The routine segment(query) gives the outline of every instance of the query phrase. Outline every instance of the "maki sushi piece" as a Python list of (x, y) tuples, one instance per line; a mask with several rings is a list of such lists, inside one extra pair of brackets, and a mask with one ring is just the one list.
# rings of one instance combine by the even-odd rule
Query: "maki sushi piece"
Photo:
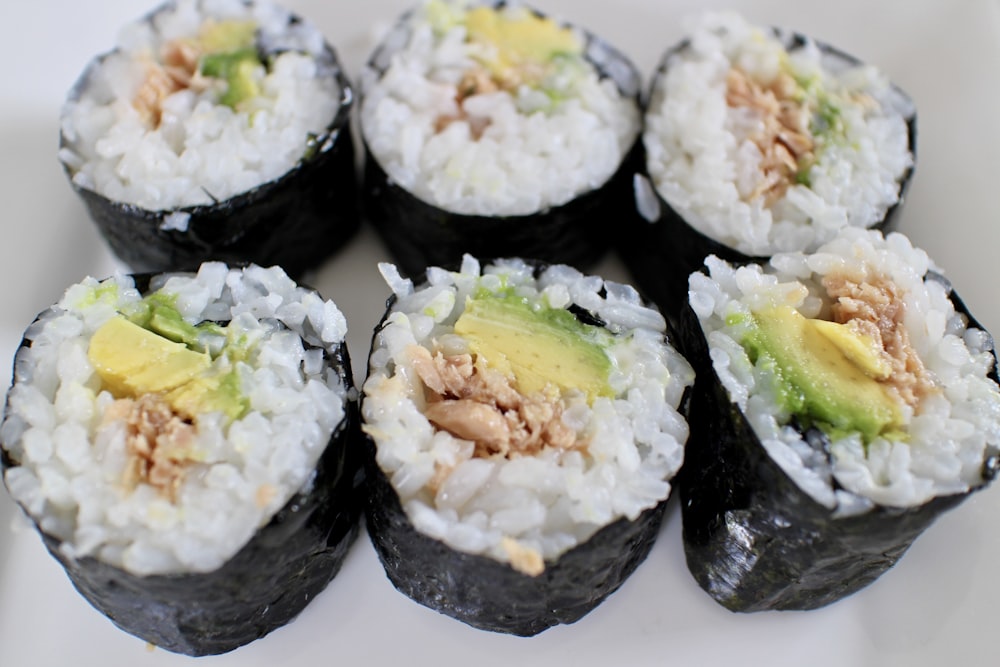
[(582, 274), (575, 268), (507, 259), (484, 264), (466, 255), (458, 272), (432, 267), (421, 286), (400, 278), (391, 264), (381, 267), (394, 292), (387, 314), (375, 333), (362, 400), (363, 429), (369, 438), (367, 526), (373, 543), (393, 586), (417, 602), (480, 629), (530, 637), (556, 624), (576, 622), (614, 592), (646, 557), (656, 537), (673, 479), (683, 460), (688, 424), (677, 409), (693, 379), (690, 365), (667, 343), (662, 315), (642, 303), (633, 288)]
[(562, 23), (518, 3), (430, 0), (404, 16), (372, 55), (361, 77), (360, 120), (366, 155), (363, 199), (367, 215), (406, 274), (419, 277), (427, 266), (458, 267), (464, 252), (482, 257), (524, 256), (587, 267), (607, 250), (605, 223), (630, 202), (632, 172), (625, 166), (639, 134), (638, 97), (642, 76), (625, 56), (589, 32)]
[(892, 229), (915, 163), (916, 133), (915, 107), (907, 96), (875, 68), (828, 45), (786, 30), (757, 27), (734, 13), (708, 13), (695, 18), (684, 41), (666, 53), (654, 77), (645, 104), (642, 169), (634, 184), (637, 215), (632, 220), (632, 233), (622, 235), (623, 250), (641, 288), (674, 318), (687, 297), (687, 278), (711, 254), (731, 262), (762, 261), (777, 252), (813, 251), (845, 227)]
[(121, 31), (117, 48), (93, 60), (72, 90), (62, 112), (59, 157), (72, 184), (115, 254), (137, 271), (189, 270), (208, 260), (280, 265), (295, 276), (321, 262), (350, 238), (360, 224), (349, 121), (354, 94), (332, 48), (316, 27), (266, 0), (177, 0), (163, 5)]
[(334, 304), (295, 284), (279, 267), (230, 268), (221, 263), (205, 263), (197, 272), (87, 279), (69, 288), (59, 303), (42, 313), (28, 329), (17, 355), (0, 436), (4, 483), (80, 593), (120, 628), (162, 649), (192, 655), (219, 654), (244, 645), (291, 621), (333, 579), (357, 533), (360, 503), (356, 493), (360, 457), (353, 452), (357, 431), (357, 403), (345, 341), (346, 322)]
[(868, 585), (897, 562), (913, 541), (939, 516), (994, 479), (1000, 442), (1000, 401), (993, 339), (973, 318), (928, 257), (901, 234), (849, 228), (813, 253), (778, 253), (765, 265), (736, 266), (713, 256), (690, 279), (690, 307), (684, 311), (685, 349), (698, 375), (689, 411), (692, 430), (680, 483), (685, 551), (690, 571), (704, 590), (730, 610), (811, 609), (830, 604)]

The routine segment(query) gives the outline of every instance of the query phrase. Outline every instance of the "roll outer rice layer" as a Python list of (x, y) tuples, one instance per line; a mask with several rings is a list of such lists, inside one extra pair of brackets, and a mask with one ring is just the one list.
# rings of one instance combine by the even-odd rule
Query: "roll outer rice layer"
[[(992, 340), (922, 253), (897, 233), (884, 241), (878, 233), (850, 230), (803, 263), (799, 254), (776, 255), (766, 274), (780, 273), (775, 283), (758, 277), (757, 267), (732, 268), (711, 257), (707, 262), (717, 283), (700, 273), (691, 276), (691, 305), (682, 311), (681, 340), (697, 375), (690, 408), (692, 431), (685, 464), (679, 478), (687, 565), (700, 586), (722, 605), (734, 611), (820, 608), (864, 588), (897, 562), (912, 543), (936, 518), (991, 482), (997, 471), (998, 398), (996, 360)], [(790, 417), (781, 409), (761, 412), (769, 394), (734, 380), (750, 376), (734, 347), (722, 343), (725, 330), (715, 323), (737, 321), (740, 304), (770, 304), (768, 294), (792, 293), (796, 278), (812, 286), (806, 266), (851, 267), (850, 258), (871, 262), (873, 247), (882, 268), (896, 277), (905, 302), (915, 308), (937, 304), (938, 292), (953, 312), (913, 311), (902, 318), (938, 387), (912, 417), (921, 427), (903, 443), (890, 439), (892, 448), (906, 448), (889, 458), (882, 435), (862, 447), (857, 433), (838, 436), (801, 426), (805, 417)], [(934, 415), (941, 411), (937, 390), (952, 395), (947, 442), (926, 441)], [(829, 317), (827, 308), (808, 298), (801, 307), (811, 317)], [(868, 490), (861, 472), (868, 466), (876, 486)], [(975, 431), (960, 421), (973, 415), (980, 423)], [(917, 282), (904, 281), (909, 259)], [(951, 370), (949, 358), (972, 379)], [(957, 339), (965, 352), (957, 354)], [(755, 386), (764, 381), (755, 373)]]

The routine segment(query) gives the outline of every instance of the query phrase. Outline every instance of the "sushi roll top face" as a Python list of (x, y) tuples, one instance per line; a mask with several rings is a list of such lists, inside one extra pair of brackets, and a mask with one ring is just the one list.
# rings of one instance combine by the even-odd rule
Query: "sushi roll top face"
[(693, 22), (688, 39), (667, 54), (651, 88), (644, 138), (648, 171), (659, 195), (691, 226), (712, 239), (748, 256), (770, 256), (776, 252), (815, 249), (844, 226), (869, 227), (880, 224), (902, 198), (902, 191), (914, 163), (912, 103), (876, 69), (805, 37), (754, 26), (735, 14), (705, 14)]
[(600, 187), (613, 175), (638, 133), (638, 111), (633, 91), (622, 91), (599, 71), (589, 58), (590, 37), (518, 4), (431, 0), (406, 17), (375, 53), (362, 80), (362, 127), (366, 145), (390, 177), (422, 200), (453, 213), (502, 216), (525, 215), (568, 202), (578, 194)]
[(539, 269), (520, 260), (504, 260), (484, 267), (467, 255), (459, 272), (430, 269), (427, 284), (417, 287), (383, 267), (397, 297), (375, 337), (363, 402), (364, 428), (376, 445), (376, 461), (395, 488), (402, 505), (416, 529), (460, 551), (489, 556), (535, 576), (557, 557), (621, 516), (633, 519), (668, 496), (671, 479), (681, 464), (688, 428), (675, 409), (692, 378), (690, 367), (664, 340), (664, 322), (657, 312), (642, 305), (633, 289), (585, 276), (565, 265)]
[(884, 238), (877, 232), (848, 229), (813, 254), (777, 254), (768, 265), (732, 266), (712, 256), (706, 261), (707, 273), (691, 275), (691, 303), (710, 346), (715, 372), (774, 460), (818, 502), (845, 514), (864, 511), (874, 504), (898, 507), (918, 506), (936, 496), (962, 493), (984, 484), (986, 459), (1000, 446), (1000, 392), (995, 381), (995, 359), (989, 334), (971, 325), (952, 303), (948, 286), (937, 275), (927, 255), (896, 233)]
[(63, 110), (61, 159), (76, 186), (96, 192), (111, 200), (156, 211), (215, 204), (280, 177), (319, 148), (329, 130), (343, 121), (337, 118), (345, 95), (334, 57), (318, 29), (268, 2), (180, 0), (163, 6), (144, 19), (123, 29), (116, 49), (95, 61), (86, 71)]
[(7, 487), (45, 534), (57, 540), (62, 554), (72, 559), (90, 556), (137, 575), (214, 571), (236, 553), (308, 480), (346, 412), (349, 388), (336, 367), (347, 326), (335, 305), (298, 286), (278, 268), (231, 269), (216, 263), (203, 265), (197, 274), (167, 274), (149, 282), (119, 275), (101, 282), (89, 279), (68, 289), (61, 302), (41, 315), (27, 332), (15, 363), (15, 378), (1, 431)]

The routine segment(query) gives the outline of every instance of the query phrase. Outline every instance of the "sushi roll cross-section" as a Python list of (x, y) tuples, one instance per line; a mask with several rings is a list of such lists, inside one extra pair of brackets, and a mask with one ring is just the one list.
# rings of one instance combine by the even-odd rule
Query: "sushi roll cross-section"
[(197, 272), (87, 279), (67, 289), (59, 303), (42, 313), (26, 332), (17, 356), (0, 437), (4, 483), (83, 596), (122, 629), (166, 650), (195, 656), (231, 651), (292, 620), (335, 576), (357, 532), (359, 457), (353, 453), (357, 423), (357, 402), (345, 343), (346, 321), (335, 305), (293, 282), (279, 267), (230, 268), (221, 263), (205, 263)]
[(766, 264), (733, 265), (713, 256), (690, 279), (690, 308), (684, 312), (684, 347), (698, 374), (691, 407), (692, 432), (680, 483), (687, 564), (700, 585), (724, 606), (737, 611), (816, 608), (832, 603), (864, 587), (890, 568), (936, 517), (994, 479), (1000, 447), (1000, 395), (993, 338), (977, 324), (927, 255), (900, 234), (848, 228), (813, 253), (778, 253)]
[(314, 25), (265, 0), (177, 0), (163, 5), (122, 30), (115, 50), (97, 57), (84, 71), (63, 108), (59, 157), (72, 184), (114, 252), (138, 271), (192, 269), (205, 260), (278, 264), (295, 275), (325, 259), (355, 232), (358, 225), (352, 142), (349, 124), (354, 94), (334, 51)]
[(674, 477), (683, 460), (687, 425), (678, 408), (693, 379), (689, 364), (668, 344), (661, 314), (642, 303), (633, 288), (583, 274), (567, 265), (541, 265), (514, 258), (483, 264), (467, 255), (458, 271), (429, 268), (425, 282), (416, 286), (388, 264), (382, 268), (395, 295), (375, 335), (362, 399), (363, 429), (369, 438), (367, 527), (392, 584), (418, 602), (480, 629), (532, 636), (555, 624), (575, 622), (615, 591), (645, 558), (657, 534)]
[(465, 252), (483, 257), (520, 256), (584, 265), (592, 263), (607, 250), (605, 222), (628, 204), (630, 180), (624, 165), (638, 138), (640, 73), (627, 58), (592, 34), (544, 15), (520, 3), (430, 0), (404, 16), (375, 51), (361, 77), (360, 120), (366, 155), (364, 194), (366, 212), (405, 273), (419, 277), (427, 266), (457, 268)]
[(688, 274), (698, 270), (709, 253), (730, 261), (765, 259), (777, 252), (814, 250), (844, 227), (892, 229), (916, 160), (916, 119), (914, 103), (878, 69), (815, 39), (782, 29), (756, 26), (734, 13), (705, 13), (690, 20), (686, 39), (666, 53), (654, 77), (646, 100), (642, 145), (645, 161), (634, 183), (637, 212), (632, 233), (623, 236), (623, 248), (636, 267), (637, 282), (673, 317), (686, 297)]

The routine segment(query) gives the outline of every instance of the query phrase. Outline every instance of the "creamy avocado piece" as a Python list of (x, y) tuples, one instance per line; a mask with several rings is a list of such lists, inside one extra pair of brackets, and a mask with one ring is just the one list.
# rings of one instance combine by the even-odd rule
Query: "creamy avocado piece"
[(467, 13), (465, 23), (470, 41), (485, 43), (496, 49), (494, 57), (484, 60), (484, 64), (495, 75), (502, 78), (510, 71), (526, 64), (545, 63), (560, 55), (582, 53), (582, 45), (571, 29), (561, 27), (550, 18), (542, 18), (527, 10), (513, 16), (490, 7), (483, 6), (471, 10)]
[(194, 44), (195, 48), (202, 54), (199, 64), (199, 71), (203, 76), (223, 79), (226, 83), (226, 90), (220, 98), (220, 103), (235, 108), (240, 102), (259, 95), (260, 89), (256, 77), (257, 71), (263, 64), (255, 46), (257, 25), (252, 21), (227, 20), (229, 21), (209, 21), (204, 24)]
[(182, 343), (175, 343), (120, 316), (115, 316), (98, 328), (91, 339), (87, 356), (107, 388), (117, 397), (135, 396), (172, 390), (203, 374), (212, 365), (209, 354), (195, 352)]
[(517, 387), (522, 393), (531, 394), (543, 391), (547, 385), (554, 385), (564, 390), (576, 389), (586, 393), (590, 400), (597, 396), (614, 396), (608, 380), (613, 364), (604, 349), (611, 335), (599, 327), (581, 323), (571, 312), (556, 308), (536, 308), (516, 295), (484, 295), (468, 298), (464, 311), (455, 324), (455, 332), (468, 340), (471, 349), (491, 366), (515, 377)]
[(200, 413), (215, 412), (222, 412), (231, 420), (237, 420), (249, 410), (249, 400), (241, 393), (238, 374), (234, 371), (223, 375), (199, 377), (188, 382), (167, 393), (166, 400), (178, 412), (192, 417)]
[(878, 341), (871, 337), (858, 331), (849, 324), (840, 324), (835, 322), (816, 319), (811, 319), (807, 322), (819, 333), (826, 337), (846, 357), (866, 374), (877, 380), (884, 380), (889, 378), (892, 372), (892, 365), (887, 359)]
[(779, 306), (754, 313), (742, 342), (752, 362), (770, 368), (774, 375), (779, 403), (792, 414), (834, 431), (859, 432), (866, 444), (880, 435), (890, 435), (901, 426), (901, 412), (898, 400), (879, 379), (885, 369), (879, 364), (884, 362), (871, 346), (871, 340), (858, 339), (859, 334), (849, 326), (806, 318), (792, 307)]
[(219, 21), (208, 19), (203, 24), (199, 32), (197, 41), (201, 51), (205, 53), (212, 53), (231, 52), (254, 47), (257, 27), (255, 21), (243, 20), (227, 20)]
[(106, 388), (117, 398), (134, 397), (152, 393), (161, 393), (174, 410), (181, 414), (192, 418), (203, 412), (223, 411), (230, 419), (236, 419), (244, 414), (249, 404), (240, 391), (236, 372), (220, 375), (210, 375), (212, 360), (209, 354), (193, 350), (183, 343), (174, 342), (121, 316), (117, 316), (104, 323), (92, 336), (88, 350), (88, 357)]
[(200, 70), (202, 75), (226, 80), (227, 88), (220, 98), (220, 103), (230, 107), (234, 108), (241, 102), (259, 95), (260, 91), (255, 75), (262, 64), (256, 50), (251, 47), (234, 51), (210, 54), (203, 57), (201, 61)]
[(170, 296), (157, 292), (148, 296), (138, 303), (132, 305), (124, 314), (135, 324), (159, 334), (172, 341), (182, 343), (197, 352), (205, 349), (203, 334), (225, 336), (225, 329), (212, 322), (204, 322), (194, 325), (186, 322), (176, 306), (176, 296)]

